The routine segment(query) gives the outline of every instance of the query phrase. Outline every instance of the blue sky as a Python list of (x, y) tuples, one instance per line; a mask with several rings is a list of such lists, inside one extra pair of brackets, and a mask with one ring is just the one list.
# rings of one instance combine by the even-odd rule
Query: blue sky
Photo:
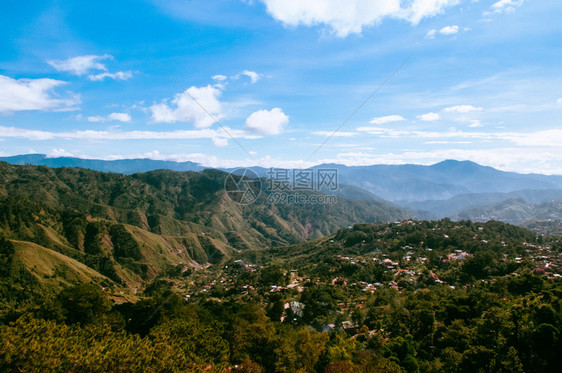
[[(108, 159), (141, 157), (198, 162), (208, 166), (244, 166), (249, 165), (303, 167), (328, 161), (351, 165), (416, 163), (431, 164), (446, 159), (470, 160), (509, 171), (562, 174), (562, 2), (522, 0), (346, 0), (277, 0), (95, 1), (6, 1), (0, 16), (0, 146), (1, 156), (30, 153)], [(361, 104), (365, 103), (322, 147), (318, 148)], [(384, 86), (379, 86), (396, 70)], [(379, 87), (376, 95), (363, 103)]]

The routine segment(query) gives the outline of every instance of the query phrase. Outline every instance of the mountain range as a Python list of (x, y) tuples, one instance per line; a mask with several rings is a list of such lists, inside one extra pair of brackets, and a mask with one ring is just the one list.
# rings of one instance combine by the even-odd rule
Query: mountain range
[[(211, 169), (198, 172), (161, 170), (129, 175), (106, 173), (78, 168), (52, 168), (44, 166), (16, 165), (0, 162), (0, 234), (11, 240), (15, 248), (12, 272), (18, 276), (22, 275), (33, 284), (42, 284), (54, 276), (59, 284), (76, 282), (85, 277), (122, 285), (130, 289), (132, 294), (140, 287), (159, 276), (172, 272), (180, 272), (221, 262), (239, 251), (291, 244), (319, 238), (360, 221), (371, 222), (400, 220), (411, 216), (403, 209), (378, 201), (355, 201), (339, 198), (333, 204), (289, 204), (268, 202), (266, 193), (261, 193), (252, 204), (242, 205), (231, 200), (225, 190), (226, 172)], [(320, 197), (322, 193), (302, 191), (303, 195)]]
[[(336, 164), (322, 164), (312, 168), (316, 170), (336, 170), (338, 179), (338, 187), (336, 191), (321, 189), (323, 193), (336, 195), (340, 198), (358, 201), (367, 200), (383, 203), (408, 210), (413, 217), (424, 219), (437, 219), (445, 217), (456, 219), (464, 217), (479, 220), (498, 219), (507, 222), (521, 224), (527, 221), (542, 220), (546, 221), (562, 214), (557, 205), (553, 204), (548, 214), (541, 214), (546, 210), (516, 207), (517, 217), (512, 217), (515, 212), (507, 213), (505, 207), (510, 204), (502, 202), (519, 200), (530, 204), (562, 201), (562, 175), (521, 174), (502, 171), (469, 161), (447, 160), (430, 166), (406, 164), (402, 165), (348, 166)], [(127, 175), (163, 169), (178, 171), (202, 171), (206, 168), (193, 162), (179, 162), (144, 159), (131, 159), (108, 161), (66, 157), (52, 158), (38, 153), (18, 156), (0, 158), (0, 160), (13, 164), (45, 165), (51, 167), (79, 167), (98, 171), (119, 173)], [(271, 169), (262, 167), (250, 167), (259, 177), (269, 177)], [(236, 171), (232, 169), (221, 169), (226, 172)], [(484, 208), (479, 212), (474, 210)]]

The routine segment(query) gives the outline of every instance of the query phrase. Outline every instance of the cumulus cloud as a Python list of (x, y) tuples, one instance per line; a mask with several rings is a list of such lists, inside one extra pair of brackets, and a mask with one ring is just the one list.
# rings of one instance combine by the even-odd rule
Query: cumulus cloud
[(248, 131), (264, 135), (275, 135), (281, 133), (282, 129), (289, 121), (289, 117), (283, 112), (281, 108), (274, 108), (271, 110), (260, 110), (253, 113), (246, 119), (246, 123), (244, 129)]
[(115, 112), (117, 113), (112, 113), (108, 115), (108, 120), (124, 122), (131, 122), (131, 116), (127, 113), (119, 113)]
[(456, 105), (458, 106), (453, 106), (443, 109), (444, 112), (453, 113), (466, 113), (478, 111), (482, 111), (484, 109), (480, 107), (476, 107), (472, 105)]
[(228, 140), (227, 138), (223, 138), (215, 137), (216, 138), (212, 138), (212, 143), (217, 147), (226, 147), (228, 144)]
[(459, 28), (457, 25), (454, 25), (450, 26), (446, 26), (439, 30), (439, 33), (445, 35), (450, 35), (457, 34), (459, 30)]
[(395, 18), (407, 20), (413, 24), (418, 24), (423, 18), (430, 17), (443, 12), (446, 7), (458, 4), (459, 0), (412, 0), (402, 6), (400, 0), (350, 0), (346, 1), (336, 0), (262, 0), (265, 4), (268, 12), (271, 16), (285, 25), (294, 27), (299, 25), (310, 26), (323, 25), (329, 27), (338, 37), (345, 37), (354, 33), (361, 33), (363, 28), (378, 24), (385, 18)]
[(48, 158), (69, 157), (80, 157), (81, 155), (82, 154), (66, 151), (65, 149), (59, 148), (55, 148), (48, 151), (46, 155)]
[(9, 112), (29, 110), (73, 110), (80, 101), (79, 96), (74, 96), (70, 98), (60, 98), (54, 92), (54, 88), (66, 84), (66, 82), (47, 78), (35, 79), (13, 79), (7, 76), (0, 75), (0, 112)]
[(417, 116), (418, 119), (422, 121), (433, 121), (438, 120), (440, 119), (440, 115), (438, 113), (430, 112), (428, 113), (422, 114)]
[(491, 8), (494, 13), (509, 13), (514, 12), (516, 8), (521, 6), (523, 4), (524, 0), (500, 0), (492, 4)]
[(249, 77), (251, 81), (252, 84), (256, 83), (260, 78), (261, 80), (261, 75), (253, 71), (245, 70), (241, 73), (241, 74)]
[(450, 25), (452, 26), (446, 26), (440, 29), (441, 30), (433, 29), (427, 32), (426, 37), (427, 38), (433, 39), (437, 33), (441, 34), (442, 35), (453, 35), (458, 33), (459, 31), (459, 26), (455, 25)]
[(372, 124), (382, 124), (400, 121), (404, 121), (406, 119), (405, 118), (399, 115), (388, 115), (390, 116), (385, 116), (373, 118), (370, 122)]
[(132, 71), (120, 71), (113, 73), (107, 71), (107, 67), (99, 61), (113, 59), (113, 56), (107, 54), (103, 55), (90, 55), (78, 56), (63, 60), (51, 60), (46, 62), (58, 71), (68, 72), (74, 75), (81, 76), (85, 75), (93, 71), (103, 71), (102, 73), (94, 74), (89, 74), (88, 77), (91, 81), (101, 81), (107, 78), (118, 80), (126, 80), (132, 78)]
[(159, 104), (152, 105), (149, 109), (152, 113), (152, 122), (159, 123), (192, 122), (198, 128), (206, 128), (211, 126), (214, 122), (209, 113), (217, 120), (221, 119), (224, 115), (223, 111), (223, 107), (219, 99), (222, 93), (220, 89), (214, 86), (209, 85), (204, 87), (190, 87), (186, 93), (177, 94), (171, 102), (164, 101)]

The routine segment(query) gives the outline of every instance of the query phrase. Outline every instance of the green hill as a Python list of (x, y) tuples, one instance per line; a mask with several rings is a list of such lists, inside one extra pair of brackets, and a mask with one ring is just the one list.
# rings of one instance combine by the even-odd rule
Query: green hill
[(274, 247), (263, 250), (250, 250), (239, 254), (240, 258), (246, 261), (264, 265), (272, 262), (285, 263), (295, 268), (310, 267), (322, 267), (323, 263), (333, 264), (334, 257), (343, 256), (352, 257), (385, 253), (396, 259), (401, 258), (408, 250), (429, 258), (439, 252), (452, 252), (458, 249), (470, 253), (490, 250), (499, 253), (505, 253), (510, 250), (523, 249), (521, 242), (537, 243), (543, 239), (527, 229), (495, 221), (483, 223), (473, 223), (469, 221), (453, 221), (445, 219), (437, 221), (411, 221), (370, 224), (357, 224), (352, 227), (342, 229), (332, 235), (316, 240), (283, 247)]
[(498, 203), (463, 211), (459, 213), (453, 218), (470, 219), (474, 221), (499, 220), (512, 224), (521, 225), (530, 221), (554, 221), (562, 219), (562, 201), (556, 200), (537, 202), (529, 202), (519, 198), (502, 201)]
[[(159, 276), (173, 274), (223, 261), (237, 252), (298, 243), (310, 239), (317, 239), (353, 223), (396, 220), (407, 216), (402, 210), (378, 201), (352, 201), (339, 198), (336, 204), (301, 205), (268, 203), (266, 193), (262, 193), (256, 202), (250, 205), (238, 205), (228, 198), (224, 189), (225, 173), (214, 169), (200, 172), (178, 172), (162, 170), (128, 176), (73, 168), (50, 168), (43, 166), (15, 166), (0, 162), (0, 230), (6, 237), (61, 254), (66, 258), (83, 264), (93, 271), (127, 288), (132, 295), (147, 282)], [(309, 195), (320, 193), (302, 192)], [(86, 277), (77, 276), (87, 282)]]

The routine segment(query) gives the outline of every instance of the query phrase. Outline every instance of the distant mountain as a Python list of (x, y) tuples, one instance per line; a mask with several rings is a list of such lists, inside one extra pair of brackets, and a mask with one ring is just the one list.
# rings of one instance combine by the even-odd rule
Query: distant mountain
[(166, 161), (147, 159), (125, 159), (108, 161), (104, 160), (86, 159), (70, 157), (60, 157), (52, 158), (42, 154), (29, 154), (9, 157), (0, 157), (0, 160), (15, 165), (42, 165), (55, 168), (62, 167), (78, 167), (97, 171), (130, 174), (142, 172), (146, 172), (161, 169), (166, 169), (176, 171), (200, 171), (206, 168), (192, 162), (180, 162)]
[(538, 202), (533, 203), (520, 199), (510, 199), (491, 205), (463, 211), (452, 217), (454, 219), (459, 219), (477, 221), (497, 220), (511, 224), (518, 225), (531, 221), (551, 221), (562, 220), (562, 201)]
[[(412, 202), (432, 200), (446, 200), (458, 195), (482, 193), (506, 193), (522, 190), (562, 189), (562, 176), (555, 175), (551, 176), (536, 174), (522, 174), (501, 171), (488, 166), (483, 166), (470, 161), (447, 160), (430, 166), (414, 165), (410, 164), (397, 165), (348, 166), (337, 164), (322, 164), (311, 168), (316, 169), (324, 169), (337, 170), (339, 184), (354, 186), (370, 193), (377, 198), (391, 201), (399, 205), (409, 207)], [(259, 176), (266, 177), (270, 169), (261, 167), (251, 167)], [(234, 169), (225, 169), (226, 172)]]
[[(414, 165), (410, 164), (400, 165), (347, 166), (336, 164), (322, 164), (312, 168), (337, 170), (340, 190), (331, 193), (355, 200), (386, 200), (416, 210), (423, 210), (436, 217), (457, 213), (463, 209), (475, 207), (500, 201), (503, 197), (494, 193), (508, 193), (525, 190), (536, 191), (562, 189), (562, 176), (557, 175), (523, 174), (502, 171), (469, 161), (447, 160), (430, 166)], [(78, 167), (105, 172), (128, 174), (164, 169), (179, 171), (200, 171), (206, 168), (192, 162), (177, 162), (146, 159), (131, 159), (108, 161), (64, 157), (58, 158), (49, 158), (45, 155), (37, 154), (0, 158), (0, 161), (16, 164), (46, 165), (50, 167)], [(268, 177), (270, 168), (261, 167), (249, 167), (261, 177)], [(455, 200), (450, 200), (455, 196), (471, 195)], [(231, 172), (236, 169), (221, 169), (226, 172)], [(506, 198), (519, 198), (519, 196), (506, 196)]]
[(553, 235), (562, 236), (562, 220), (541, 221), (531, 220), (521, 225), (521, 226), (534, 232), (541, 235), (548, 235), (546, 236)]
[(357, 166), (353, 167), (334, 164), (319, 165), (315, 168), (333, 168), (338, 170), (338, 176), (341, 183), (353, 185), (366, 190), (380, 197), (394, 202), (400, 205), (404, 205), (411, 201), (444, 200), (459, 195), (471, 193), (507, 193), (520, 190), (527, 190), (562, 189), (562, 176), (550, 176), (534, 174), (522, 174), (500, 171), (490, 167), (482, 166), (470, 161), (462, 161), (448, 160), (430, 166), (412, 165), (387, 165)]
[(562, 201), (562, 189), (556, 189), (552, 190), (523, 190), (506, 193), (472, 193), (459, 195), (446, 200), (438, 200), (414, 201), (401, 203), (401, 206), (405, 207), (411, 210), (416, 217), (424, 217), (424, 214), (431, 214), (436, 218), (451, 217), (467, 210), (478, 208), (502, 202), (503, 201), (520, 199), (524, 201), (533, 203), (536, 202)]

